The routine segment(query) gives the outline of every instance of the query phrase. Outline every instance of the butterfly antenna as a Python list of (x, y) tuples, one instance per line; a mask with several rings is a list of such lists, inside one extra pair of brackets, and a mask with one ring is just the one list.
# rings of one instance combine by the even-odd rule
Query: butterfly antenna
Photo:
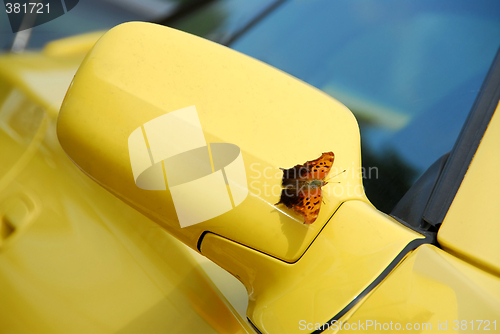
[[(347, 171), (345, 170), (344, 170), (340, 172), (325, 180), (325, 182), (327, 182), (341, 174)], [(336, 183), (341, 183), (339, 182), (333, 182)]]

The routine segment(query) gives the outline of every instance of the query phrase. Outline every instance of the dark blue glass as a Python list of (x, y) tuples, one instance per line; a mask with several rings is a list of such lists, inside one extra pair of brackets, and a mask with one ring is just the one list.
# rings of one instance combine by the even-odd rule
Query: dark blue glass
[(376, 167), (379, 171), (363, 181), (368, 197), (380, 209), (388, 213), (419, 176), (440, 156), (451, 150), (475, 99), (500, 43), (500, 1), (490, 0), (463, 1), (459, 0), (385, 0), (381, 1), (363, 0), (293, 0), (285, 3), (231, 45), (235, 49), (266, 62), (323, 90), (345, 104), (357, 117), (361, 130), (363, 163), (365, 167)]

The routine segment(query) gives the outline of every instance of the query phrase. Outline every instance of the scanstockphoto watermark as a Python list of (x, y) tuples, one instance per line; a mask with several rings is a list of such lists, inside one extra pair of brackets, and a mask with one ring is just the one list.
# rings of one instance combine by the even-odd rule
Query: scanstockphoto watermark
[[(249, 180), (249, 190), (254, 194), (258, 196), (280, 196), (284, 191), (291, 194), (294, 192), (305, 192), (317, 191), (308, 187), (306, 188), (301, 186), (300, 181), (286, 185), (284, 189), (281, 182), (285, 170), (269, 166), (265, 166), (259, 163), (254, 163), (250, 165)], [(338, 197), (343, 195), (352, 196), (361, 196), (365, 193), (362, 184), (354, 184), (342, 181), (361, 179), (378, 179), (379, 173), (377, 167), (356, 167), (354, 165), (346, 168), (338, 167), (333, 167), (325, 178), (323, 182), (318, 182), (316, 186), (322, 186), (326, 184), (334, 185), (331, 187), (324, 187), (322, 191), (324, 195), (333, 195)], [(297, 179), (302, 175), (301, 168), (296, 171), (288, 170), (292, 179)], [(320, 175), (311, 175), (314, 177)]]
[[(325, 331), (337, 331), (341, 330), (348, 331), (385, 331), (389, 332), (396, 331), (413, 330), (422, 331), (432, 331), (433, 327), (431, 323), (402, 323), (390, 321), (391, 322), (380, 322), (376, 320), (367, 320), (355, 322), (350, 322), (334, 321), (331, 323), (312, 323), (302, 320), (299, 323), (299, 330), (306, 331), (318, 331), (316, 330)], [(447, 330), (448, 326), (447, 321), (441, 323), (438, 322), (435, 327), (438, 330)]]
[(369, 320), (359, 320), (356, 322), (349, 322), (335, 321), (328, 323), (313, 323), (302, 320), (299, 321), (299, 330), (304, 331), (338, 331), (342, 330), (347, 331), (380, 331), (384, 332), (403, 331), (417, 331), (422, 332), (429, 331), (446, 331), (450, 330), (454, 332), (459, 331), (497, 331), (497, 320), (480, 319), (472, 320), (447, 320), (432, 322), (413, 322), (403, 323), (390, 321), (388, 322), (383, 322), (367, 319)]

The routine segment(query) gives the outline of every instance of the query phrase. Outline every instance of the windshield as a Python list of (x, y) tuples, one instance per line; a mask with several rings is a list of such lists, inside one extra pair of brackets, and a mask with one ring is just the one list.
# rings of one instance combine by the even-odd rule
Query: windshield
[[(361, 131), (363, 165), (366, 171), (364, 183), (368, 198), (382, 211), (389, 212), (422, 173), (436, 160), (451, 149), (470, 110), (500, 43), (500, 2), (492, 0), (463, 1), (459, 0), (387, 0), (383, 1), (361, 0), (294, 0), (285, 2), (249, 29), (231, 44), (232, 48), (266, 62), (319, 88), (344, 103), (356, 115)], [(229, 6), (237, 0), (216, 1), (218, 6)], [(311, 121), (310, 127), (322, 126), (320, 122)], [(228, 9), (224, 15), (232, 15)]]
[(178, 29), (206, 38), (219, 43), (224, 44), (231, 40), (241, 31), (250, 24), (252, 20), (266, 12), (267, 9), (272, 9), (273, 5), (277, 4), (277, 0), (219, 0), (206, 5), (203, 9), (170, 24), (168, 20), (166, 24)]

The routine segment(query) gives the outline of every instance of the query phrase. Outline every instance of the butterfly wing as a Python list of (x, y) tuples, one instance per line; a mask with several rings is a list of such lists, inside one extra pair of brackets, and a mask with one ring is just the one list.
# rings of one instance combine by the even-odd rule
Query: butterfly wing
[(324, 180), (331, 168), (333, 164), (334, 158), (334, 152), (327, 152), (322, 154), (319, 158), (311, 161), (307, 161), (304, 165), (297, 165), (289, 169), (283, 169), (282, 187), (293, 187), (297, 188), (300, 187), (300, 181), (320, 180)]
[(302, 188), (288, 188), (282, 189), (280, 201), (276, 205), (280, 203), (291, 209), (305, 218), (304, 224), (312, 224), (318, 216), (322, 201), (322, 191), (320, 187), (315, 187), (311, 188), (304, 185)]
[(324, 180), (330, 171), (334, 161), (334, 152), (326, 152), (321, 155), (318, 159), (309, 161), (304, 165), (309, 172), (307, 176), (308, 180)]
[(312, 224), (317, 218), (321, 207), (322, 199), (322, 192), (321, 187), (311, 188), (303, 189), (299, 194), (299, 201), (296, 205), (292, 207), (293, 210), (304, 217), (305, 221), (303, 222), (306, 224)]
[(311, 161), (307, 161), (304, 165), (297, 165), (289, 169), (283, 169), (282, 190), (280, 200), (276, 205), (281, 203), (303, 216), (305, 220), (305, 224), (311, 224), (317, 219), (322, 201), (322, 193), (321, 186), (313, 185), (308, 181), (319, 180), (324, 180), (333, 165), (334, 157), (333, 152), (327, 152), (322, 154), (319, 158)]

